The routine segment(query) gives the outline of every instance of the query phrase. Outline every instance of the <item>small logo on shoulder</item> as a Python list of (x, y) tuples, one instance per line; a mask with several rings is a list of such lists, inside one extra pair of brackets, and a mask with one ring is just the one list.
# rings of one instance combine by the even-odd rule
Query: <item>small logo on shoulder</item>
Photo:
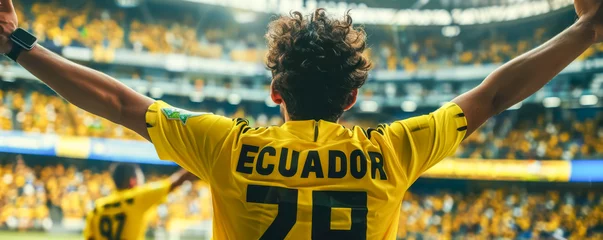
[(183, 126), (184, 125), (185, 125), (189, 118), (195, 117), (207, 114), (211, 114), (212, 113), (204, 112), (193, 112), (177, 108), (162, 108), (161, 110), (168, 120), (180, 120)]

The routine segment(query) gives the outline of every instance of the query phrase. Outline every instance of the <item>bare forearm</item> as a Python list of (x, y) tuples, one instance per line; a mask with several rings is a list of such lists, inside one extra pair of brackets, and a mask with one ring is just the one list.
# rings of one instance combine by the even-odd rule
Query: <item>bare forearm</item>
[(501, 112), (526, 98), (540, 89), (588, 48), (594, 41), (594, 33), (590, 25), (583, 22), (577, 22), (563, 32), (539, 47), (524, 54), (503, 65), (491, 74), (477, 87), (453, 100), (462, 108), (467, 119), (467, 136), (469, 135), (489, 118)]
[(144, 112), (153, 100), (137, 93), (118, 81), (104, 74), (89, 68), (76, 64), (61, 57), (40, 46), (36, 46), (33, 50), (21, 54), (18, 59), (18, 63), (70, 102), (85, 110), (114, 122), (125, 126), (148, 138), (144, 119)]
[(495, 107), (494, 110), (498, 112), (502, 111), (524, 99), (540, 89), (574, 60), (590, 46), (593, 42), (593, 32), (588, 29), (584, 23), (576, 23), (554, 38), (539, 47), (528, 52), (507, 63), (487, 77), (483, 83), (492, 88), (494, 94), (492, 101)]

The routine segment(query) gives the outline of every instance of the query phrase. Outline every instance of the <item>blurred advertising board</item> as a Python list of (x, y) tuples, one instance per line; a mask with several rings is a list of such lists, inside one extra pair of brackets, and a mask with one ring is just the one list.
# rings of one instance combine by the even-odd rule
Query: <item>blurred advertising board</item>
[(571, 166), (570, 161), (565, 161), (549, 160), (545, 161), (527, 160), (494, 160), (472, 159), (446, 159), (437, 164), (422, 175), (423, 177), (436, 178), (466, 179), (483, 180), (531, 181), (566, 182), (570, 180)]
[(571, 161), (572, 165), (571, 171), (571, 175), (569, 181), (572, 182), (603, 182), (603, 160), (575, 160)]
[(0, 152), (19, 153), (26, 154), (41, 155), (56, 156), (55, 147), (58, 140), (58, 137), (54, 135), (49, 135), (34, 133), (25, 133), (18, 131), (0, 131)]
[[(571, 161), (551, 160), (542, 161), (532, 160), (508, 160), (458, 159), (450, 158), (442, 161), (424, 173), (421, 177), (434, 178), (480, 180), (527, 181), (560, 182), (603, 182), (603, 175), (601, 171), (603, 167), (603, 160), (575, 160)], [(174, 165), (173, 161), (160, 161), (152, 144), (145, 141), (121, 140), (96, 138), (59, 136), (51, 134), (27, 133), (16, 131), (0, 131), (0, 152), (23, 154), (42, 155), (72, 158), (165, 165)]]
[(144, 141), (122, 140), (105, 139), (91, 138), (90, 149), (88, 158), (98, 160), (141, 163), (165, 165), (174, 165), (174, 163), (169, 161), (163, 161), (159, 159), (153, 146), (151, 143)]
[(174, 165), (174, 163), (167, 161), (163, 161), (159, 159), (154, 148), (151, 143), (143, 141), (122, 140), (82, 137), (59, 136), (51, 134), (27, 133), (16, 131), (0, 131), (0, 152), (16, 153), (21, 154), (44, 155), (71, 158), (87, 159), (111, 161), (128, 162), (165, 165)]

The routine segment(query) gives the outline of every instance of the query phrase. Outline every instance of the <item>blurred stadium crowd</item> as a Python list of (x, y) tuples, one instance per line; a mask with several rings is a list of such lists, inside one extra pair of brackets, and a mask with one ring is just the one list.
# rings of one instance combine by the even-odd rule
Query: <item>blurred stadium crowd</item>
[(603, 235), (603, 197), (600, 191), (591, 190), (586, 192), (553, 190), (544, 192), (529, 192), (521, 188), (496, 188), (473, 193), (459, 191), (443, 190), (436, 193), (407, 193), (402, 204), (398, 234), (398, 238), (411, 239), (582, 239), (601, 239)]
[[(22, 89), (3, 91), (0, 88), (0, 130), (18, 130), (26, 132), (49, 133), (67, 136), (82, 136), (104, 138), (110, 138), (144, 140), (143, 138), (131, 131), (121, 126), (82, 110), (55, 95), (49, 95), (29, 89)], [(278, 115), (269, 116), (262, 113), (255, 115), (256, 117), (248, 115), (243, 108), (238, 108), (235, 112), (230, 115), (234, 118), (246, 117), (250, 120), (250, 124), (261, 126), (279, 125), (282, 124), (282, 118)], [(194, 109), (200, 111), (209, 111), (218, 114), (226, 115), (223, 110), (217, 109), (201, 109), (197, 106), (192, 106), (188, 109)]]
[[(201, 27), (197, 25), (196, 12), (186, 9), (178, 9), (180, 14), (175, 15), (149, 9), (152, 13), (152, 19), (142, 14), (135, 14), (101, 1), (85, 1), (75, 4), (62, 4), (65, 0), (39, 1), (24, 0), (17, 3), (17, 14), (22, 27), (34, 33), (42, 44), (51, 48), (67, 46), (87, 47), (94, 50), (95, 59), (102, 61), (111, 59), (115, 50), (120, 48), (157, 53), (172, 53), (209, 58), (248, 62), (262, 62), (266, 50), (263, 36), (257, 34), (263, 32), (268, 19), (256, 19), (257, 24), (248, 25), (236, 23), (238, 13), (231, 13), (217, 8), (215, 13), (207, 13), (208, 26)], [(438, 67), (462, 64), (475, 64), (502, 63), (541, 44), (568, 25), (552, 23), (546, 24), (528, 24), (501, 29), (500, 34), (493, 34), (488, 31), (480, 31), (476, 34), (464, 34), (461, 39), (454, 36), (442, 37), (442, 31), (405, 29), (407, 33), (397, 39), (400, 44), (393, 44), (393, 39), (386, 35), (393, 30), (388, 26), (377, 26), (367, 29), (371, 38), (371, 50), (366, 52), (374, 61), (377, 69), (414, 71), (418, 69), (431, 69)], [(597, 44), (587, 50), (579, 59), (602, 55), (603, 44)]]
[[(477, 191), (451, 188), (441, 189), (436, 186), (418, 186), (407, 193), (402, 204), (398, 234), (399, 239), (549, 239), (553, 237), (570, 239), (600, 239), (603, 235), (603, 196), (600, 191), (555, 190), (528, 193), (523, 187), (495, 187)], [(96, 198), (106, 195), (114, 189), (106, 165), (79, 167), (55, 161), (51, 163), (40, 160), (31, 161), (35, 156), (29, 157), (27, 164), (20, 155), (9, 155), (3, 154), (0, 172), (0, 229), (42, 230), (70, 222), (81, 222)], [(179, 231), (211, 219), (211, 194), (208, 187), (200, 181), (190, 184), (186, 184), (169, 195), (166, 202), (158, 207), (156, 211), (157, 216), (150, 225), (152, 230)], [(150, 173), (147, 167), (147, 182), (167, 177), (167, 174)]]
[[(550, 159), (554, 160), (591, 159), (603, 157), (603, 113), (597, 113), (594, 117), (584, 118), (570, 117), (553, 119), (545, 117), (546, 113), (530, 118), (518, 117), (512, 114), (502, 115), (491, 120), (478, 131), (465, 140), (457, 153), (457, 157), (463, 158), (486, 159)], [(86, 112), (66, 102), (57, 96), (44, 94), (30, 89), (4, 90), (0, 89), (0, 130), (18, 130), (27, 132), (48, 133), (70, 136), (79, 136), (143, 140), (141, 137), (129, 130)], [(260, 126), (280, 125), (283, 119), (278, 115), (268, 115), (262, 112), (251, 112), (240, 106), (233, 112), (227, 113), (222, 109), (200, 109), (198, 104), (193, 104), (187, 101), (187, 105), (180, 106), (192, 110), (212, 112), (219, 114), (228, 115), (234, 118), (244, 117), (250, 120), (251, 125)], [(350, 127), (358, 124), (362, 127), (376, 126), (378, 122), (347, 120), (344, 115), (343, 125)], [(567, 113), (572, 110), (561, 110)], [(388, 119), (392, 121), (399, 119)]]
[[(71, 1), (63, 0), (41, 1), (24, 0), (16, 2), (20, 25), (35, 34), (43, 46), (53, 49), (69, 46), (91, 48), (96, 62), (111, 62), (117, 49), (128, 49), (137, 52), (172, 53), (214, 59), (261, 63), (266, 50), (263, 37), (257, 34), (263, 32), (268, 19), (256, 20), (257, 24), (239, 24), (220, 15), (224, 10), (208, 9), (207, 26), (199, 26), (194, 10), (178, 9), (164, 13), (151, 8), (153, 18), (124, 9), (119, 9), (103, 1)], [(524, 189), (501, 188), (472, 193), (463, 190), (423, 191), (410, 191), (402, 204), (398, 237), (404, 239), (532, 239), (536, 238), (603, 239), (603, 196), (600, 192), (554, 191), (529, 193)], [(0, 155), (0, 228), (25, 230), (32, 229), (44, 230), (67, 220), (81, 221), (96, 199), (111, 192), (114, 187), (105, 164), (94, 168), (67, 165), (63, 162), (27, 164), (20, 156)], [(440, 29), (405, 29), (405, 34), (391, 34), (393, 26), (375, 26), (368, 29), (371, 40), (371, 50), (366, 53), (373, 59), (378, 70), (416, 72), (419, 68), (427, 70), (456, 65), (479, 65), (504, 62), (544, 42), (567, 25), (552, 21), (524, 24), (520, 26), (502, 26), (501, 34), (483, 31), (457, 37), (443, 37)], [(569, 109), (563, 109), (560, 117), (551, 117), (550, 110), (526, 118), (514, 113), (503, 114), (491, 120), (466, 140), (458, 150), (456, 157), (479, 159), (603, 159), (603, 112), (579, 116)], [(79, 109), (46, 90), (30, 86), (13, 88), (0, 85), (0, 129), (74, 136), (144, 140), (131, 131)], [(178, 189), (156, 210), (157, 218), (150, 224), (153, 229), (177, 229), (211, 219), (211, 193), (206, 185), (199, 181)], [(177, 100), (174, 105), (192, 110), (212, 112), (236, 118), (245, 116), (255, 126), (281, 125), (282, 119), (278, 113), (261, 111), (241, 105), (229, 109)], [(424, 99), (437, 95), (449, 99), (469, 87), (441, 83), (431, 91), (422, 84), (409, 82), (399, 94), (417, 95)], [(364, 127), (377, 126), (376, 119), (364, 120), (346, 115), (341, 123), (348, 127), (355, 125)], [(128, 78), (152, 81), (158, 79), (148, 71), (120, 70), (129, 73)], [(603, 56), (603, 44), (597, 44), (587, 50), (579, 59)], [(148, 172), (147, 181), (167, 177), (167, 173)], [(368, 87), (360, 93), (368, 97), (380, 90)], [(195, 83), (201, 89), (210, 82), (197, 79)], [(457, 83), (472, 86), (476, 83)], [(390, 34), (401, 39), (392, 40)], [(269, 82), (262, 82), (264, 90)]]
[(464, 141), (457, 152), (457, 157), (479, 159), (536, 159), (541, 160), (552, 159), (561, 160), (584, 159), (594, 159), (603, 157), (603, 115), (599, 114), (595, 117), (582, 120), (570, 117), (563, 120), (554, 121), (546, 120), (545, 115), (536, 115), (529, 119), (520, 118), (515, 120), (511, 117), (500, 117), (492, 119)]
[[(12, 156), (3, 154), (0, 158), (3, 163), (0, 168), (0, 229), (23, 230), (48, 230), (55, 225), (67, 225), (72, 222), (81, 224), (86, 215), (92, 208), (95, 200), (114, 191), (114, 184), (108, 171), (108, 166), (99, 167), (98, 171), (90, 170), (95, 167), (78, 168), (72, 165), (66, 166), (63, 161), (56, 164), (40, 162), (34, 166), (26, 165), (21, 155)], [(204, 221), (209, 221), (212, 215), (211, 200), (211, 193), (206, 184), (199, 180), (190, 184), (186, 184), (171, 193), (163, 204), (159, 205), (154, 213), (157, 217), (153, 217), (149, 226), (153, 229), (159, 228), (168, 230), (179, 229)], [(153, 173), (145, 177), (147, 182), (167, 178), (170, 174)]]

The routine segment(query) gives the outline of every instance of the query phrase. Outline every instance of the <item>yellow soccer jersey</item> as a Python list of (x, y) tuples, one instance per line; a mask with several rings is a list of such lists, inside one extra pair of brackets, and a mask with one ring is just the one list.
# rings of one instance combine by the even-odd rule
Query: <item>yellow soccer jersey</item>
[(235, 120), (207, 113), (194, 113), (172, 107), (159, 100), (149, 108), (146, 116), (149, 134), (161, 159), (172, 160), (209, 183), (212, 191), (214, 211), (213, 226), (213, 238), (219, 239), (395, 239), (398, 225), (400, 203), (408, 187), (426, 170), (454, 152), (465, 135), (466, 120), (460, 107), (450, 102), (431, 114), (408, 119), (366, 130), (359, 128), (347, 129), (338, 124), (325, 121), (290, 121), (279, 127), (250, 128), (245, 120)]
[(86, 226), (84, 232), (84, 236), (86, 240), (133, 240), (144, 239), (144, 235), (147, 228), (149, 218), (153, 212), (152, 208), (156, 206), (164, 200), (168, 194), (171, 184), (169, 180), (154, 182), (127, 190), (117, 191), (108, 196), (96, 200), (94, 209), (86, 216)]

